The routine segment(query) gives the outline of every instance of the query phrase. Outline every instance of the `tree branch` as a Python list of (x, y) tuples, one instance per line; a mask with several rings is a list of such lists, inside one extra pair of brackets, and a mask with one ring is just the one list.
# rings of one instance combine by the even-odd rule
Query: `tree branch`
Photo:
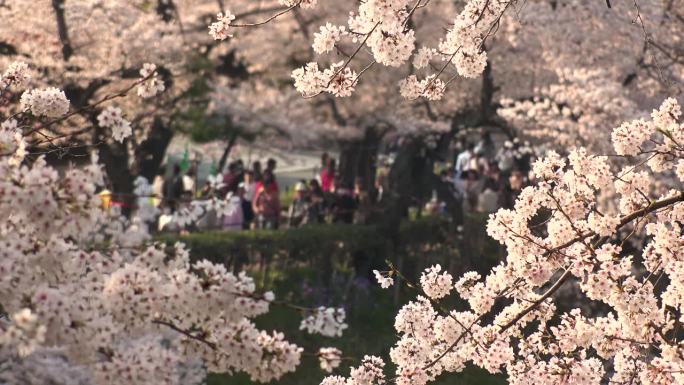
[(55, 13), (59, 38), (60, 42), (62, 45), (62, 54), (64, 61), (68, 61), (72, 55), (74, 51), (69, 38), (68, 33), (68, 29), (64, 9), (65, 0), (52, 0), (52, 7)]

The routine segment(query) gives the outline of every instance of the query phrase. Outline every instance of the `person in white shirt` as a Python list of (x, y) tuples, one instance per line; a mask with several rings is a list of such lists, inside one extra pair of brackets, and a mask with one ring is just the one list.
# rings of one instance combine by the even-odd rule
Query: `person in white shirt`
[(471, 160), (474, 154), (474, 146), (472, 143), (468, 143), (464, 151), (458, 155), (454, 169), (456, 174), (456, 179), (460, 178), (463, 173), (471, 168)]
[(497, 154), (496, 159), (498, 163), (499, 170), (505, 174), (508, 174), (512, 169), (514, 165), (514, 146), (513, 142), (509, 141), (505, 141), (504, 145)]
[(191, 167), (182, 178), (183, 190), (184, 193), (188, 193), (191, 198), (195, 198), (195, 171), (194, 167)]
[(256, 181), (254, 177), (254, 172), (247, 170), (244, 174), (244, 181), (238, 185), (243, 189), (244, 193), (242, 203), (242, 208), (244, 220), (243, 223), (243, 229), (249, 229), (254, 218), (254, 214), (252, 206), (252, 202), (254, 198), (256, 191)]
[(161, 203), (164, 196), (164, 189), (163, 191), (164, 180), (166, 172), (166, 168), (163, 166), (161, 166), (157, 174), (154, 178), (152, 187), (153, 191), (153, 203), (155, 207), (159, 207)]

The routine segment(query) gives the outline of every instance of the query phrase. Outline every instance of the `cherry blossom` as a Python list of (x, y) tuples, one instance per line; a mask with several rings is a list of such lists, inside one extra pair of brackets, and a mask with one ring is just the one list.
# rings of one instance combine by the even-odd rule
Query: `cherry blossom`
[[(349, 65), (364, 47), (370, 51), (373, 60), (363, 66), (369, 68), (376, 63), (388, 67), (401, 67), (415, 54), (413, 62), (417, 69), (426, 67), (434, 55), (446, 62), (438, 73), (425, 75), (431, 80), (421, 85), (423, 90), (411, 92), (405, 89), (401, 93), (411, 98), (424, 96), (430, 100), (440, 100), (447, 82), (439, 78), (449, 64), (453, 64), (455, 70), (463, 77), (472, 78), (481, 75), (487, 63), (487, 55), (484, 49), (484, 43), (493, 32), (511, 2), (499, 1), (472, 0), (467, 2), (463, 10), (448, 24), (446, 36), (437, 44), (438, 48), (423, 46), (416, 53), (416, 30), (409, 22), (418, 9), (430, 6), (430, 1), (386, 0), (371, 0), (359, 4), (357, 9), (350, 12), (346, 27), (326, 22), (314, 36), (312, 44), (313, 51), (321, 55), (328, 54), (348, 36), (355, 47), (352, 54), (344, 53), (348, 59), (333, 76), (329, 76), (322, 82), (317, 81), (317, 62), (310, 62), (293, 74), (296, 89), (306, 96), (314, 96), (326, 91), (338, 96), (349, 96), (354, 90), (354, 86), (363, 71), (357, 76), (348, 70)], [(210, 25), (210, 34), (217, 40), (223, 40), (230, 36), (227, 31), (231, 20), (219, 13), (218, 21)], [(266, 22), (272, 21), (279, 15), (292, 11), (297, 7), (307, 8), (316, 2), (284, 1), (288, 9), (269, 18)], [(259, 26), (264, 23), (244, 24), (243, 27)], [(333, 81), (344, 87), (328, 87)], [(343, 74), (345, 79), (339, 79)]]
[(329, 373), (330, 373), (336, 368), (340, 366), (342, 353), (339, 349), (332, 347), (326, 347), (324, 348), (320, 348), (317, 355), (319, 359), (321, 369)]
[(145, 63), (141, 69), (140, 74), (142, 79), (142, 83), (138, 87), (138, 95), (142, 98), (150, 98), (155, 96), (159, 93), (163, 92), (165, 89), (164, 83), (158, 77), (156, 70), (156, 65), (151, 63)]
[(70, 103), (63, 90), (53, 87), (42, 89), (33, 89), (24, 92), (21, 97), (21, 103), (22, 107), (25, 111), (29, 111), (36, 116), (44, 116), (50, 118), (55, 118), (65, 115), (69, 110)]
[(435, 49), (427, 47), (421, 47), (416, 53), (413, 60), (413, 64), (415, 68), (420, 69), (426, 67), (429, 63), (430, 59), (436, 54)]
[(346, 34), (344, 26), (335, 26), (328, 22), (326, 25), (320, 27), (320, 31), (314, 34), (314, 41), (312, 46), (315, 52), (321, 54), (329, 52), (333, 49), (335, 44), (340, 38)]
[(373, 273), (376, 279), (380, 286), (384, 289), (388, 288), (394, 284), (394, 280), (388, 275), (386, 275), (377, 270), (373, 270)]
[(23, 62), (18, 61), (12, 63), (7, 69), (0, 77), (0, 89), (5, 88), (12, 86), (19, 88), (24, 86), (30, 81), (31, 77), (28, 71), (28, 65)]
[(439, 264), (437, 264), (424, 271), (420, 278), (421, 286), (423, 290), (430, 298), (437, 299), (447, 296), (450, 292), (452, 288), (452, 276), (446, 272), (441, 272), (442, 268)]
[(305, 330), (309, 333), (314, 334), (319, 334), (330, 337), (341, 336), (343, 331), (349, 326), (345, 323), (346, 311), (342, 308), (331, 308), (319, 307), (313, 311), (313, 313), (303, 320), (300, 325), (300, 330)]
[(132, 130), (130, 122), (123, 118), (121, 108), (111, 106), (104, 109), (98, 116), (98, 124), (103, 127), (110, 128), (112, 131), (112, 137), (121, 143), (124, 139), (132, 134)]
[(220, 13), (217, 14), (217, 21), (213, 23), (209, 26), (209, 34), (216, 40), (224, 40), (233, 36), (229, 33), (230, 23), (235, 20), (235, 16), (229, 12), (224, 13), (226, 14)]

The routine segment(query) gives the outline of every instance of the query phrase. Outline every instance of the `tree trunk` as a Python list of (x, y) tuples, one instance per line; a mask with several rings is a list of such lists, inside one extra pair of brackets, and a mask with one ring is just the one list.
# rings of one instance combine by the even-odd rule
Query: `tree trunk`
[(494, 97), (494, 93), (496, 92), (497, 88), (494, 83), (494, 79), (493, 79), (491, 62), (487, 60), (486, 66), (483, 73), (482, 80), (480, 100), (480, 117), (481, 121), (487, 121), (488, 119), (496, 114), (496, 108), (493, 103)]
[(147, 138), (136, 150), (136, 162), (138, 165), (139, 174), (148, 179), (148, 181), (153, 182), (154, 178), (157, 174), (162, 163), (168, 146), (173, 136), (173, 131), (164, 124), (163, 120), (159, 117), (155, 117), (152, 124), (152, 128)]
[[(462, 202), (454, 196), (448, 188), (434, 172), (434, 162), (438, 159), (439, 152), (428, 149), (424, 144), (421, 138), (411, 138), (406, 141), (399, 151), (389, 173), (387, 190), (382, 207), (377, 210), (378, 215), (374, 218), (379, 230), (384, 238), (391, 242), (391, 258), (398, 269), (403, 268), (404, 261), (402, 256), (401, 241), (399, 234), (401, 221), (408, 217), (408, 209), (412, 206), (420, 207), (431, 198), (433, 190), (437, 192), (438, 197), (446, 203), (454, 228), (463, 223)], [(399, 291), (395, 290), (395, 300), (398, 299)]]
[(429, 157), (427, 151), (420, 138), (411, 138), (401, 147), (393, 164), (389, 174), (389, 184), (388, 188), (391, 194), (401, 196), (405, 206), (401, 209), (408, 210), (408, 206), (417, 204), (420, 205), (426, 201), (431, 195), (433, 187), (432, 188), (431, 178), (434, 174), (433, 169), (434, 160)]
[(362, 188), (367, 191), (374, 185), (376, 173), (376, 168), (377, 154), (382, 136), (372, 127), (368, 127), (365, 131), (363, 136), (358, 139), (345, 141), (340, 143), (340, 157), (338, 169), (338, 174), (340, 182), (343, 187), (351, 188), (358, 178), (361, 183)]
[(122, 214), (129, 216), (132, 210), (132, 206), (134, 202), (133, 195), (133, 185), (134, 177), (130, 170), (128, 152), (125, 143), (115, 142), (109, 144), (103, 143), (98, 146), (99, 154), (99, 160), (104, 166), (109, 183), (107, 187), (113, 192), (113, 201), (122, 203)]
[(227, 159), (236, 141), (238, 136), (237, 131), (235, 131), (231, 136), (229, 140), (219, 161), (216, 172), (222, 173), (224, 169)]
[(126, 141), (120, 143), (115, 141), (108, 143), (104, 139), (108, 134), (100, 129), (96, 129), (94, 142), (102, 142), (98, 147), (100, 162), (104, 166), (109, 182), (108, 188), (115, 194), (114, 198), (124, 204), (122, 213), (127, 216), (131, 213), (135, 200), (133, 194), (134, 187), (133, 183), (136, 176), (140, 175), (152, 182), (157, 173), (162, 162), (174, 132), (164, 123), (161, 117), (155, 117), (147, 139), (139, 145), (135, 152), (133, 161), (130, 160)]
[(55, 14), (59, 39), (62, 46), (62, 53), (64, 61), (68, 61), (73, 53), (73, 48), (71, 44), (70, 39), (68, 35), (68, 29), (64, 10), (64, 6), (65, 0), (52, 0), (52, 7)]

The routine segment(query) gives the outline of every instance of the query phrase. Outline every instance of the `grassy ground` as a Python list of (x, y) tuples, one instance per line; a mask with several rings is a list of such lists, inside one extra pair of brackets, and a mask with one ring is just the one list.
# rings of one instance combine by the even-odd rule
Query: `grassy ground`
[[(330, 338), (309, 335), (298, 330), (301, 315), (295, 310), (275, 306), (272, 311), (256, 320), (258, 326), (266, 330), (278, 330), (284, 332), (288, 339), (303, 347), (306, 352), (315, 352), (319, 347), (332, 346), (337, 347), (344, 352), (344, 356), (352, 358), (336, 370), (335, 374), (348, 375), (348, 366), (358, 364), (360, 358), (367, 354), (379, 355), (387, 358), (391, 346), (396, 340), (393, 327), (393, 320), (399, 305), (394, 304), (391, 291), (381, 290), (372, 285), (354, 285), (353, 290), (343, 290), (343, 279), (332, 284), (333, 289), (323, 291), (310, 288), (309, 282), (315, 282), (315, 271), (308, 269), (300, 269), (285, 274), (278, 272), (271, 273), (265, 285), (275, 291), (279, 297), (298, 304), (315, 305), (320, 302), (320, 298), (332, 298), (330, 305), (346, 304), (349, 328), (345, 330), (343, 338)], [(301, 365), (295, 373), (291, 373), (272, 383), (279, 385), (318, 385), (326, 373), (319, 368), (317, 358), (310, 356), (304, 356)], [(440, 385), (494, 385), (505, 384), (504, 378), (476, 369), (468, 369), (462, 373), (442, 376), (434, 383)], [(249, 378), (243, 374), (230, 375), (218, 374), (209, 376), (208, 385), (251, 385)], [(410, 299), (407, 295), (400, 303), (404, 303)], [(394, 368), (390, 368), (386, 374), (391, 375)]]

